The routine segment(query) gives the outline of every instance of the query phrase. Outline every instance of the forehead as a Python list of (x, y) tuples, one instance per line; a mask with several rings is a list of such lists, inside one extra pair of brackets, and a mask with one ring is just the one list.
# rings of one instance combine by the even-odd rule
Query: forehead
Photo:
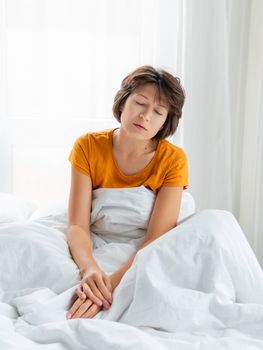
[(144, 85), (137, 87), (132, 94), (140, 96), (147, 99), (148, 100), (156, 102), (161, 106), (168, 109), (169, 104), (166, 97), (164, 95), (160, 90), (160, 94), (159, 95), (159, 90), (156, 84), (145, 84)]

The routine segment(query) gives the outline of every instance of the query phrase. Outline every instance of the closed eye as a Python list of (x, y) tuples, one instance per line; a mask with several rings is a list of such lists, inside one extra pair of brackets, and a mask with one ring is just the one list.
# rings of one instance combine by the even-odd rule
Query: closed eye
[[(143, 106), (144, 104), (137, 101), (136, 102), (137, 104)], [(155, 111), (158, 115), (162, 116), (162, 113), (161, 113), (157, 111)]]

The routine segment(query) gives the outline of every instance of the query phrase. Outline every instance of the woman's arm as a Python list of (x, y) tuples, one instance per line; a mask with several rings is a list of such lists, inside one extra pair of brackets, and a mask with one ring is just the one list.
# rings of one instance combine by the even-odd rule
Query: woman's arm
[(72, 167), (71, 170), (71, 183), (68, 207), (68, 217), (67, 240), (72, 256), (79, 268), (81, 275), (85, 273), (86, 269), (92, 265), (97, 265), (92, 254), (93, 249), (90, 233), (90, 217), (91, 205), (92, 187), (91, 178), (83, 174)]
[(81, 296), (85, 297), (85, 294), (94, 302), (101, 306), (101, 301), (107, 309), (110, 305), (107, 300), (111, 300), (111, 290), (110, 279), (100, 268), (97, 264), (93, 256), (93, 246), (90, 234), (90, 218), (92, 195), (92, 184), (90, 176), (83, 174), (72, 166), (71, 184), (68, 209), (68, 219), (67, 240), (73, 259), (78, 266), (82, 277), (81, 285), (77, 288), (76, 293)]
[(138, 251), (176, 226), (181, 204), (182, 195), (183, 187), (165, 186), (161, 187), (156, 197), (154, 206), (148, 226), (146, 235), (142, 244), (137, 250), (135, 254), (133, 254), (125, 264), (111, 275), (113, 290), (118, 285), (121, 279), (125, 273), (130, 267)]

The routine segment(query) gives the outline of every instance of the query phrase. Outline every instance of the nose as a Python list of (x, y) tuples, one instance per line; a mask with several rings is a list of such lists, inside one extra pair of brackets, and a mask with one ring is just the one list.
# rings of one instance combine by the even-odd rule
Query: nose
[(140, 118), (142, 119), (146, 119), (144, 120), (149, 121), (150, 117), (150, 113), (152, 113), (148, 110), (140, 113)]

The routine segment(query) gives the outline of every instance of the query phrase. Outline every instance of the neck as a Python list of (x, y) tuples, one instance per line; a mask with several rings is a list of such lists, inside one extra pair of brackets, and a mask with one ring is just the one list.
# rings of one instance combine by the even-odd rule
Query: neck
[(132, 138), (128, 135), (125, 132), (122, 128), (121, 128), (114, 130), (113, 137), (113, 146), (116, 151), (123, 156), (128, 158), (129, 157), (139, 157), (147, 154), (153, 152), (156, 148), (157, 144), (157, 140), (136, 140), (136, 142), (134, 142), (134, 138)]

